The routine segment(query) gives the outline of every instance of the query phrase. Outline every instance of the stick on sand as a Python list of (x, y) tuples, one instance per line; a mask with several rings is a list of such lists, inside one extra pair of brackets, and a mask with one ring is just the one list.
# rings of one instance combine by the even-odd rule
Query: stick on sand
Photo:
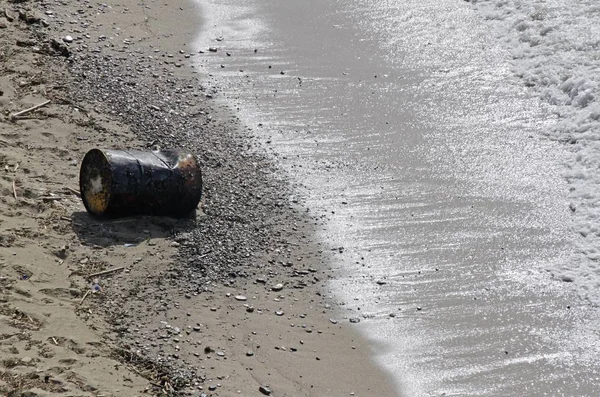
[(52, 101), (48, 100), (44, 102), (29, 108), (16, 113), (11, 114), (10, 116), (10, 120), (14, 120), (16, 118), (27, 114), (47, 105)]
[(80, 300), (79, 305), (82, 305), (84, 301), (91, 292), (91, 290), (88, 290), (84, 295), (82, 299)]
[(119, 271), (125, 269), (125, 267), (116, 267), (114, 268), (113, 268), (98, 272), (87, 275), (86, 278), (90, 278), (94, 277), (111, 273)]

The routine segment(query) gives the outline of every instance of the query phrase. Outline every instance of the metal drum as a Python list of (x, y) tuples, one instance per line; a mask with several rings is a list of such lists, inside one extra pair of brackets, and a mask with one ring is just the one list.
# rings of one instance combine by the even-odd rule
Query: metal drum
[(197, 206), (200, 200), (202, 191), (202, 180), (200, 168), (194, 155), (187, 151), (179, 150), (163, 150), (148, 152), (133, 150), (106, 150), (92, 149), (85, 156), (82, 162), (80, 172), (80, 191), (85, 208), (89, 213), (99, 216), (122, 216), (146, 214), (180, 217), (189, 215)]

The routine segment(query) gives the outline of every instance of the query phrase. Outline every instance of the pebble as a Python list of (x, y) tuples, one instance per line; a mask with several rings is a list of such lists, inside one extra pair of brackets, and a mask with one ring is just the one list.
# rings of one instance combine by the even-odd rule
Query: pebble
[(242, 295), (239, 295), (235, 296), (235, 298), (237, 301), (246, 301), (247, 299), (247, 297)]
[(254, 353), (253, 351), (248, 351), (246, 354), (246, 356), (251, 357), (255, 354)]
[(333, 324), (337, 324), (339, 322), (335, 319), (332, 318), (328, 320)]
[(277, 311), (274, 313), (278, 316), (283, 316), (284, 314), (284, 312), (282, 311)]
[(283, 284), (279, 283), (275, 285), (271, 288), (271, 290), (276, 292), (281, 291), (283, 288)]
[(259, 389), (260, 392), (265, 395), (271, 395), (272, 391), (267, 387), (264, 386), (260, 386)]
[(349, 321), (351, 323), (358, 323), (360, 322), (360, 318), (354, 317), (355, 318), (350, 318)]
[(74, 39), (73, 38), (72, 36), (68, 35), (67, 35), (63, 37), (63, 41), (67, 43), (72, 43)]

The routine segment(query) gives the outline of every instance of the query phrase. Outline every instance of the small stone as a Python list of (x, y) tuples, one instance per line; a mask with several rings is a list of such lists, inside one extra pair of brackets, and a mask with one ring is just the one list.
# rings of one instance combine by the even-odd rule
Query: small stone
[(246, 308), (246, 312), (251, 313), (253, 313), (255, 309), (253, 309), (255, 308), (251, 306)]
[(247, 299), (247, 297), (242, 295), (239, 295), (235, 296), (235, 298), (237, 301), (246, 301)]
[(572, 282), (574, 281), (574, 277), (573, 277), (569, 275), (562, 275), (561, 278), (562, 281), (565, 282)]
[(210, 385), (212, 386), (209, 386), (209, 390), (212, 391), (214, 391), (218, 388), (214, 385)]
[(358, 323), (360, 322), (360, 318), (354, 317), (355, 318), (350, 318), (349, 321), (351, 323)]
[(272, 391), (267, 387), (264, 386), (260, 386), (259, 389), (260, 392), (265, 395), (271, 395)]
[(246, 354), (246, 356), (251, 357), (255, 354), (254, 353), (253, 351), (248, 351)]
[(34, 360), (30, 357), (23, 357), (21, 360), (22, 363), (27, 365), (28, 364), (29, 364)]
[(217, 355), (220, 357), (224, 357), (225, 355), (225, 353), (220, 351), (216, 353), (218, 354)]
[(209, 52), (217, 52), (218, 50), (218, 48), (216, 47), (209, 47)]
[(274, 313), (278, 316), (283, 316), (284, 314), (284, 312), (282, 311), (277, 311)]
[(195, 332), (200, 332), (201, 328), (198, 326), (194, 326), (193, 329)]
[(73, 37), (69, 35), (65, 35), (67, 36), (64, 36), (62, 40), (67, 43), (72, 43), (74, 39), (73, 38)]
[(283, 284), (279, 283), (275, 285), (271, 288), (271, 290), (276, 292), (281, 291), (283, 288)]
[(210, 346), (206, 346), (204, 349), (204, 352), (207, 354), (211, 354), (209, 353), (214, 352), (214, 348), (213, 350)]
[(337, 324), (339, 322), (335, 319), (332, 318), (328, 320), (333, 324)]

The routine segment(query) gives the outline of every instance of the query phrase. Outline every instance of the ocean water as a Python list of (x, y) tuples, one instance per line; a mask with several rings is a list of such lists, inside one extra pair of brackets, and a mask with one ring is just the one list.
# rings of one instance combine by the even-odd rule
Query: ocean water
[(400, 395), (515, 395), (599, 395), (599, 327), (598, 200), (600, 196), (598, 74), (600, 7), (589, 1), (564, 1), (354, 0), (262, 0), (224, 1), (198, 0), (205, 18), (196, 45), (205, 52), (196, 61), (208, 84), (219, 88), (215, 100), (226, 102), (249, 129), (254, 140), (277, 161), (297, 186), (297, 194), (289, 200), (299, 201), (318, 219), (319, 237), (330, 246), (337, 276), (330, 284), (330, 294), (339, 302), (340, 316), (361, 317), (360, 329), (372, 343), (378, 361), (397, 381)]

